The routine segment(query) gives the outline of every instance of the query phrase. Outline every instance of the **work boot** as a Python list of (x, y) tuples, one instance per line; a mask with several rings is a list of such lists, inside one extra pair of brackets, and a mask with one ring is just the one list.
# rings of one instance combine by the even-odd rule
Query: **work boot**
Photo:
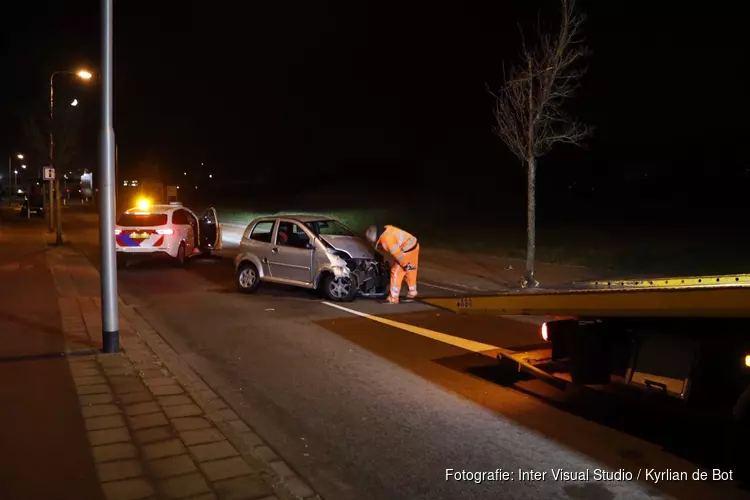
[(389, 298), (386, 300), (381, 302), (381, 304), (390, 305), (396, 305), (398, 304), (398, 300), (394, 300), (390, 298)]

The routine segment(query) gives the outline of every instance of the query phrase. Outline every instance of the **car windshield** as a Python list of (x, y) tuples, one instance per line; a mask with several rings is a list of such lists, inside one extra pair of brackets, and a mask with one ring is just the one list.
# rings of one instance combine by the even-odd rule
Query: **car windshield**
[(167, 224), (167, 214), (151, 213), (125, 213), (120, 216), (117, 222), (118, 225), (126, 227), (141, 227), (158, 226)]
[(335, 220), (322, 220), (320, 221), (305, 222), (305, 226), (316, 235), (345, 236), (356, 237), (356, 234), (339, 222)]

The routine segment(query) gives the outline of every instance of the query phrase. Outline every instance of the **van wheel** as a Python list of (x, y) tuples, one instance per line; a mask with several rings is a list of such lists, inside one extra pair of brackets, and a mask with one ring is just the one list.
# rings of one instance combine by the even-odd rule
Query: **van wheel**
[(236, 274), (236, 285), (239, 292), (250, 294), (256, 291), (260, 284), (260, 279), (258, 271), (255, 265), (250, 262), (244, 262), (239, 267)]
[(325, 298), (333, 302), (349, 302), (355, 299), (357, 291), (354, 280), (349, 277), (342, 277), (338, 278), (331, 274), (327, 274), (322, 280), (320, 286), (320, 290)]

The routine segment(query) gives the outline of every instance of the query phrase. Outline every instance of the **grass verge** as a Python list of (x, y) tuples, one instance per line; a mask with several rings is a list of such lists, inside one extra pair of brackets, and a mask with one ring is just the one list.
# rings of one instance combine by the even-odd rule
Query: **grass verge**
[[(684, 275), (737, 274), (750, 271), (747, 257), (750, 253), (750, 242), (739, 240), (730, 241), (723, 232), (693, 234), (688, 231), (653, 228), (619, 228), (546, 227), (541, 224), (537, 229), (537, 260), (543, 262), (585, 266), (597, 269), (604, 269), (627, 275)], [(423, 245), (450, 250), (481, 253), (523, 259), (526, 251), (526, 233), (523, 227), (502, 227), (468, 219), (448, 221), (439, 214), (413, 210), (378, 210), (351, 209), (311, 212), (273, 212), (277, 214), (314, 214), (335, 218), (361, 234), (368, 225), (392, 223), (418, 236)], [(244, 225), (257, 216), (270, 214), (227, 208), (219, 210), (219, 219), (223, 222)]]

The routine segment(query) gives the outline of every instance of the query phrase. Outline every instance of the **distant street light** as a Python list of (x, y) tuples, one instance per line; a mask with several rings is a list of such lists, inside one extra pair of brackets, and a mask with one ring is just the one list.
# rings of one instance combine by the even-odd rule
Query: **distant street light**
[(18, 174), (18, 170), (16, 169), (14, 170), (14, 174), (18, 175), (16, 174)]
[(27, 167), (25, 164), (20, 166), (23, 168), (21, 169), (26, 169)]
[[(12, 155), (8, 157), (8, 184), (9, 182), (8, 191), (8, 201), (9, 207), (11, 204), (11, 198), (10, 193), (12, 192), (14, 177), (12, 174)], [(20, 160), (24, 158), (24, 154), (16, 154), (16, 158)]]
[(209, 174), (209, 178), (212, 178), (212, 174)]
[[(61, 203), (60, 183), (59, 176), (55, 174), (55, 181), (50, 180), (49, 187), (49, 228), (51, 233), (54, 229), (54, 223), (56, 219), (57, 225), (56, 244), (62, 244)], [(53, 133), (54, 113), (54, 77), (58, 74), (67, 74), (74, 75), (83, 80), (88, 80), (92, 78), (92, 74), (84, 68), (74, 72), (62, 70), (56, 71), (51, 74), (49, 82), (50, 108), (49, 154), (49, 158), (53, 168), (55, 167), (54, 160), (54, 137)], [(54, 193), (57, 202), (56, 207), (54, 203), (53, 195)], [(77, 101), (73, 101), (76, 103), (73, 106), (77, 105)], [(53, 213), (53, 206), (55, 209)]]
[(78, 103), (77, 99), (75, 99), (69, 104), (74, 107), (78, 105)]
[(187, 176), (187, 172), (184, 172), (184, 176)]

